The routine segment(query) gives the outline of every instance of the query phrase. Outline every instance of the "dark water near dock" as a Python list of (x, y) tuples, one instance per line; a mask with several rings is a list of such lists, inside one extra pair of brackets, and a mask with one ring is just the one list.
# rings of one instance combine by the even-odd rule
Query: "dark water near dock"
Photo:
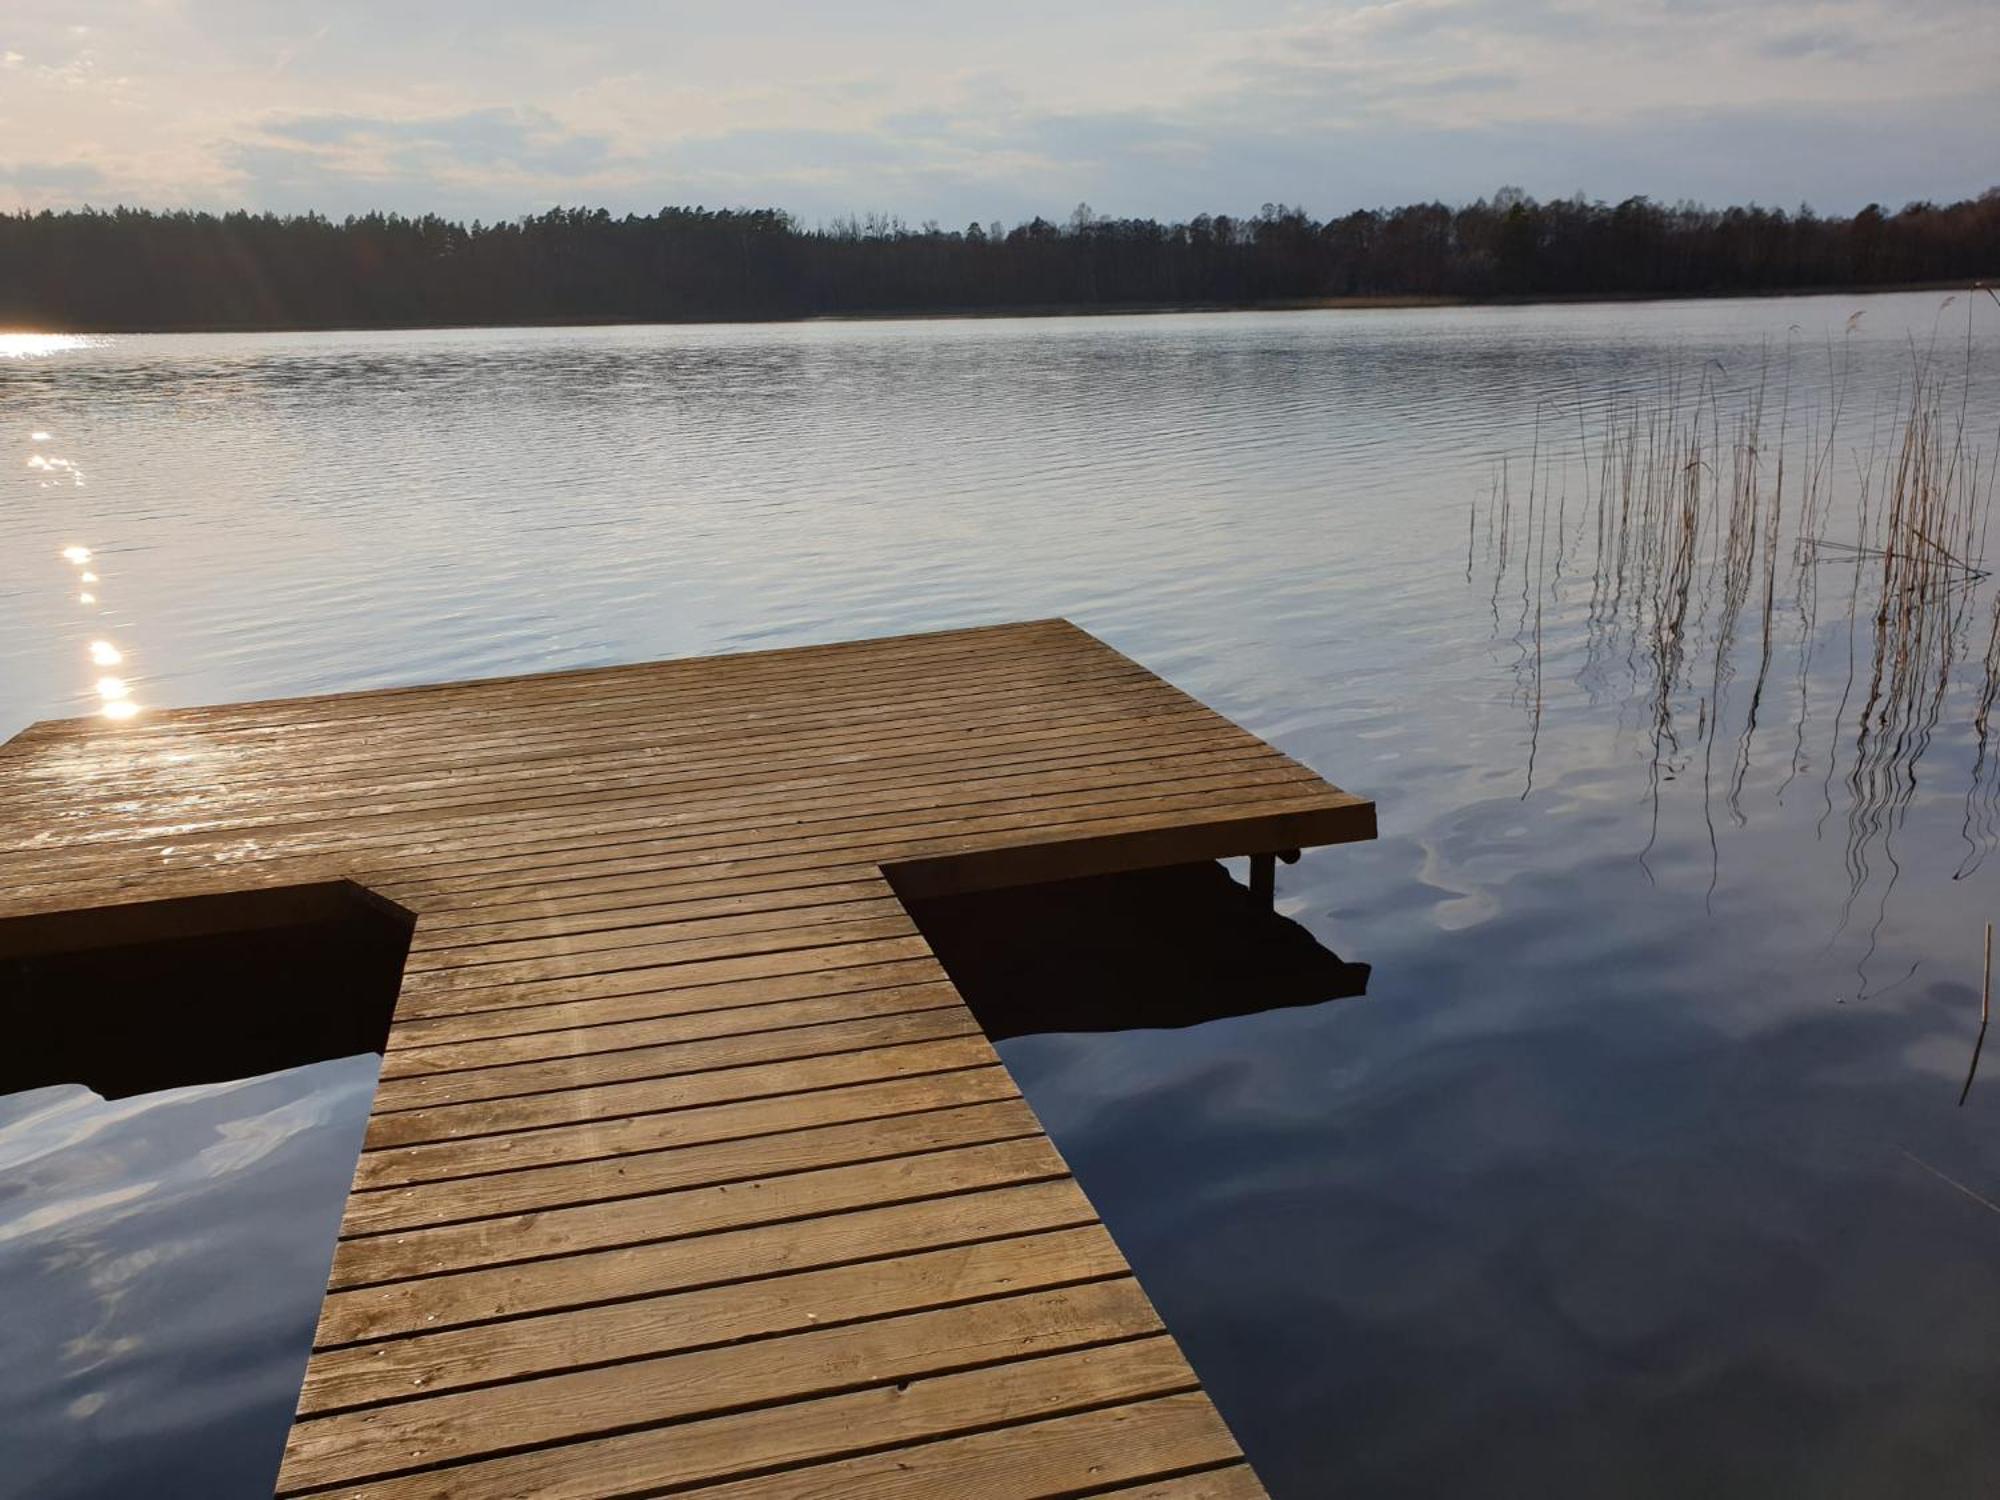
[(221, 1085), (178, 1089), (107, 1102), (77, 1087), (44, 1088), (0, 1099), (0, 1293), (6, 1308), (0, 1354), (0, 1493), (43, 1499), (140, 1495), (188, 1500), (269, 1493), (301, 1380), (340, 1213), (376, 1080), (372, 1055)]
[[(992, 322), (0, 341), (0, 735), (45, 716), (553, 668), (1063, 613), (1379, 807), (1382, 838), (1280, 870), (1279, 908), (1368, 975), (1366, 995), (1169, 1031), (1016, 1037), (1002, 1050), (1259, 1468), (1279, 1495), (1983, 1494), (2000, 1455), (2000, 1073), (1958, 1098), (1978, 1020), (1981, 927), (2000, 910), (1991, 580), (1938, 562), (1922, 583), (1855, 555), (1861, 480), (1893, 456), (1914, 355), (1936, 339), (1946, 415), (1990, 459), (2000, 418), (2000, 308), (1929, 295), (1614, 306)], [(168, 1465), (281, 1442), (370, 1083), (361, 1063), (105, 1105), (46, 1092), (0, 1103), (0, 1454), (36, 1451), (35, 1494), (101, 1494)], [(1733, 477), (1758, 389), (1757, 494), (1788, 458), (1779, 525), (1757, 510), (1747, 562), (1729, 546)], [(1656, 484), (1643, 518), (1621, 498), (1621, 431)], [(1680, 561), (1674, 476), (1693, 473), (1698, 531)], [(1704, 410), (1698, 464), (1665, 414)], [(1817, 453), (1824, 508), (1802, 520)], [(230, 1296), (203, 1286), (228, 1255)]]

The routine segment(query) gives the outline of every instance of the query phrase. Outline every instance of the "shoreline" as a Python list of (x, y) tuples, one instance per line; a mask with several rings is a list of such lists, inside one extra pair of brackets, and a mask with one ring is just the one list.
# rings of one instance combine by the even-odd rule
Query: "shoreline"
[(796, 324), (1134, 317), (1262, 312), (1380, 311), (1695, 302), (1979, 291), (1990, 283), (1977, 279), (1969, 284), (1955, 281), (1722, 290), (1665, 295), (1657, 293), (1573, 293), (1542, 296), (1477, 298), (1440, 295), (1390, 294), (1233, 302), (1032, 304), (1003, 307), (951, 307), (803, 313), (791, 316), (687, 318), (617, 317), (526, 319), (508, 321), (339, 323), (273, 322), (43, 326), (0, 326), (0, 334), (87, 337), (277, 333), (349, 333), (629, 327), (763, 326)]

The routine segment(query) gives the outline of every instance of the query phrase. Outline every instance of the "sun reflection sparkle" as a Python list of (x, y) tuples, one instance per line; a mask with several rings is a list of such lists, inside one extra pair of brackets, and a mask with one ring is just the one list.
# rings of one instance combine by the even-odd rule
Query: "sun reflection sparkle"
[(22, 359), (42, 357), (96, 346), (102, 343), (101, 339), (69, 334), (23, 333), (0, 333), (0, 359)]

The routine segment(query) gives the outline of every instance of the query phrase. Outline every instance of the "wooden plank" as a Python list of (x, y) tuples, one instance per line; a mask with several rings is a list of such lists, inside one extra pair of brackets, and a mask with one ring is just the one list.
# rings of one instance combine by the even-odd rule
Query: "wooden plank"
[[(546, 774), (560, 758), (590, 768), (656, 760), (664, 739), (658, 704), (670, 700), (675, 711), (666, 742), (690, 748), (670, 764), (675, 776), (727, 762), (769, 759), (771, 765), (818, 764), (858, 754), (864, 742), (838, 703), (821, 697), (791, 699), (750, 714), (704, 715), (683, 695), (653, 699), (626, 714), (564, 715), (557, 733), (522, 733), (542, 704), (523, 706), (504, 720), (452, 736), (450, 726), (410, 722), (348, 741), (328, 741), (326, 768), (337, 786), (347, 781), (356, 792), (374, 785), (421, 791), (476, 783), (483, 778)], [(1045, 735), (1057, 726), (1101, 720), (1115, 703), (1127, 718), (1159, 705), (1180, 725), (1216, 727), (1227, 721), (1183, 712), (1138, 668), (1051, 673), (1044, 669), (1018, 675), (989, 668), (967, 684), (961, 671), (932, 681), (920, 674), (896, 673), (889, 691), (852, 696), (862, 725), (886, 721), (894, 726), (882, 743), (922, 745), (955, 716), (990, 720), (999, 709), (1026, 734)], [(295, 780), (287, 765), (294, 746), (287, 741), (264, 752), (238, 747), (226, 752), (244, 780), (225, 790), (234, 797), (255, 794), (262, 786)], [(200, 784), (186, 763), (157, 757), (120, 767), (145, 790), (149, 774), (164, 793), (182, 792)], [(927, 711), (920, 717), (885, 715), (884, 699), (910, 692), (925, 694)], [(1030, 713), (1038, 694), (1045, 708), (1052, 695), (1075, 698), (1053, 712)], [(59, 780), (60, 764), (42, 770), (51, 784)], [(201, 744), (206, 755), (216, 752), (212, 737)], [(1086, 696), (1070, 690), (1083, 684), (1095, 690)]]
[[(518, 869), (525, 854), (563, 865), (607, 863), (698, 849), (732, 849), (819, 837), (901, 832), (913, 822), (928, 832), (949, 834), (980, 826), (977, 820), (1025, 816), (1032, 827), (1038, 810), (1107, 808), (1101, 817), (1176, 793), (1206, 799), (1289, 783), (1308, 790), (1323, 786), (1305, 769), (1271, 751), (1241, 745), (1201, 757), (1187, 771), (1154, 777), (1143, 760), (1117, 774), (1075, 775), (1070, 785), (1046, 786), (1035, 776), (972, 778), (953, 788), (948, 778), (935, 784), (941, 791), (867, 791), (773, 825), (768, 803), (680, 805), (669, 798), (660, 812), (650, 803), (605, 815), (558, 818), (538, 835), (507, 829), (498, 809), (487, 810), (502, 831), (398, 819), (379, 825), (356, 818), (360, 834), (381, 839), (402, 867), (423, 881), (463, 883), (475, 867), (491, 876), (509, 866), (514, 879), (482, 884), (523, 883)], [(169, 838), (160, 856), (170, 867), (211, 862), (243, 848), (261, 858), (323, 854), (351, 844), (357, 832), (341, 825), (325, 830), (229, 829), (218, 835), (189, 831), (184, 823), (105, 832), (104, 839)], [(14, 849), (25, 883), (97, 849)]]
[(365, 1151), (356, 1166), (355, 1191), (393, 1190), (496, 1173), (556, 1169), (608, 1157), (746, 1137), (1016, 1096), (1012, 1083), (991, 1053), (968, 1047), (964, 1053), (984, 1061), (952, 1070), (894, 1074), (885, 1078), (665, 1112), (629, 1115), (563, 1127)]
[[(1191, 842), (1213, 821), (1203, 815), (1220, 804), (1230, 806), (1237, 822), (1259, 815), (1292, 821), (1276, 830), (1307, 839), (1328, 831), (1336, 843), (1366, 837), (1373, 821), (1360, 822), (1354, 798), (1340, 802), (1315, 789), (1309, 774), (1278, 767), (1254, 773), (1185, 778), (1119, 790), (1016, 797), (970, 811), (861, 814), (802, 825), (803, 833), (716, 824), (663, 837), (647, 828), (610, 843), (539, 842), (495, 854), (431, 864), (426, 846), (402, 851), (409, 874), (394, 887), (395, 898), (427, 906), (441, 883), (488, 893), (534, 886), (551, 896), (672, 886), (674, 869), (686, 880), (866, 857), (891, 865), (1034, 843), (1042, 830), (1055, 830), (1058, 842), (1072, 842), (1108, 822), (1141, 827)], [(1338, 815), (1329, 829), (1320, 825), (1329, 811)]]
[(1112, 1500), (1262, 1500), (1266, 1493), (1247, 1463), (1237, 1462), (1225, 1467), (1165, 1480), (1142, 1481), (1138, 1484), (1100, 1493)]
[(833, 890), (862, 893), (816, 899), (811, 891), (738, 898), (739, 910), (707, 917), (689, 915), (651, 922), (633, 922), (587, 932), (497, 937), (476, 944), (441, 947), (427, 943), (417, 946), (405, 966), (405, 985), (427, 983), (430, 974), (462, 984), (469, 982), (511, 983), (516, 977), (545, 977), (553, 971), (532, 966), (578, 962), (585, 955), (641, 949), (665, 942), (675, 942), (903, 916), (901, 906), (887, 888), (848, 885)]
[(407, 968), (412, 972), (485, 957), (508, 958), (525, 951), (556, 951), (560, 945), (616, 937), (627, 928), (663, 926), (681, 920), (695, 921), (781, 909), (796, 909), (879, 898), (883, 885), (862, 866), (851, 871), (807, 872), (794, 885), (775, 881), (746, 882), (740, 889), (595, 913), (549, 916), (525, 913), (509, 918), (453, 920), (440, 913), (430, 915), (412, 947)]
[(664, 908), (659, 916), (580, 924), (537, 922), (503, 925), (471, 940), (443, 931), (425, 934), (414, 946), (405, 967), (406, 982), (431, 970), (494, 971), (496, 967), (526, 961), (568, 958), (585, 953), (634, 947), (669, 938), (704, 937), (776, 927), (798, 927), (878, 916), (897, 910), (897, 901), (885, 883), (847, 882), (815, 887), (785, 889), (727, 897), (718, 902), (689, 902), (689, 912)]
[(900, 1446), (879, 1453), (688, 1491), (704, 1500), (927, 1500), (950, 1496), (978, 1496), (980, 1500), (1034, 1500), (1100, 1490), (1119, 1484), (1232, 1463), (1242, 1456), (1213, 1407), (1198, 1390), (935, 1442)]
[[(531, 890), (546, 912), (559, 898), (641, 890), (653, 896), (670, 885), (868, 859), (886, 865), (1034, 841), (1039, 832), (1061, 840), (1111, 819), (1139, 820), (1158, 833), (1196, 835), (1215, 824), (1204, 812), (1225, 805), (1243, 819), (1256, 806), (1281, 819), (1273, 836), (1293, 839), (1292, 848), (1372, 836), (1372, 811), (1359, 798), (1315, 786), (1309, 775), (1292, 781), (1296, 793), (1271, 797), (1264, 783), (1297, 775), (1291, 770), (1267, 773), (1248, 786), (1239, 778), (1208, 778), (1202, 785), (1178, 782), (1171, 796), (1157, 786), (1108, 802), (1099, 793), (1056, 799), (1039, 812), (1026, 808), (920, 821), (818, 823), (808, 836), (748, 838), (740, 828), (714, 827), (663, 841), (640, 829), (598, 858), (585, 859), (588, 847), (543, 840), (473, 860), (433, 865), (423, 842), (397, 847), (393, 864), (378, 863), (380, 855), (338, 861), (255, 838), (217, 850), (196, 853), (167, 845), (153, 857), (144, 884), (149, 896), (215, 889), (218, 863), (228, 866), (237, 881), (301, 881), (352, 876), (402, 903), (426, 910), (492, 906), (495, 898), (519, 901)], [(23, 874), (12, 895), (24, 909), (74, 897), (74, 881), (37, 872)], [(78, 877), (100, 892), (136, 889), (143, 882), (84, 865)], [(159, 887), (192, 870), (199, 874), (165, 892)], [(1341, 815), (1329, 836), (1321, 821), (1329, 811)]]
[(700, 961), (796, 951), (801, 948), (915, 937), (918, 928), (901, 908), (879, 915), (755, 928), (709, 936), (680, 938), (609, 949), (595, 949), (569, 956), (453, 968), (408, 977), (402, 995), (418, 1007), (435, 999), (466, 997), (478, 1004), (484, 992), (501, 986), (511, 993), (527, 985), (676, 966)]
[[(1190, 1378), (1184, 1359), (1166, 1337), (1153, 1336), (958, 1372), (922, 1377), (815, 1400), (700, 1419), (510, 1456), (431, 1469), (369, 1486), (376, 1500), (511, 1500), (531, 1494), (541, 1500), (600, 1500), (717, 1482), (819, 1463), (861, 1450), (923, 1443), (973, 1430), (1099, 1406), (1188, 1391)], [(1219, 1500), (1263, 1492), (1213, 1490)], [(931, 1491), (939, 1495), (987, 1495), (976, 1489)]]
[(377, 1088), (377, 1114), (531, 1095), (542, 1095), (635, 1080), (662, 1079), (686, 1074), (972, 1034), (979, 1029), (964, 1006), (954, 998), (950, 1003), (917, 1010), (609, 1050), (576, 1049), (552, 1058), (384, 1079)]
[(797, 1094), (858, 1082), (996, 1063), (997, 1056), (974, 1024), (965, 1035), (671, 1077), (601, 1085), (585, 1089), (374, 1114), (364, 1140), (369, 1150), (546, 1128), (784, 1094)]
[(1031, 820), (1054, 809), (1083, 810), (1157, 800), (1175, 794), (1237, 793), (1254, 787), (1278, 798), (1289, 783), (1318, 792), (1317, 778), (1303, 768), (1254, 751), (1201, 755), (1173, 774), (1155, 774), (1149, 761), (1117, 764), (1105, 772), (935, 780), (915, 789), (865, 789), (798, 809), (787, 803), (787, 816), (774, 822), (769, 807), (753, 799), (731, 805), (665, 803), (676, 811), (634, 816), (630, 810), (605, 820), (567, 818), (551, 832), (505, 830), (437, 833), (401, 851), (411, 870), (426, 879), (447, 879), (447, 871), (534, 856), (562, 856), (562, 864), (598, 864), (688, 849), (745, 848), (814, 836), (863, 835), (940, 825), (946, 832), (980, 820), (1027, 814)]
[(477, 1391), (454, 1392), (300, 1422), (280, 1476), (279, 1491), (348, 1483), (493, 1452), (599, 1435), (623, 1427), (670, 1421), (934, 1375), (984, 1364), (1158, 1333), (1158, 1319), (1135, 1281), (1123, 1277), (632, 1362), (544, 1375)]
[[(1083, 711), (1052, 713), (1037, 710), (1037, 695), (1028, 693), (1019, 702), (984, 700), (961, 717), (934, 716), (919, 730), (905, 729), (892, 717), (879, 724), (833, 726), (810, 732), (772, 730), (768, 737), (732, 742), (728, 754), (701, 759), (709, 741), (694, 739), (686, 751), (663, 761), (669, 750), (653, 733), (615, 751), (598, 739), (591, 742), (625, 774), (604, 779), (613, 790), (622, 782), (669, 788), (684, 785), (695, 790), (771, 781), (778, 772), (844, 768), (856, 785), (884, 783), (935, 761), (954, 747), (975, 765), (1085, 760), (1123, 749), (1127, 757), (1201, 745), (1241, 746), (1241, 733), (1217, 718), (1191, 722), (1151, 695), (1126, 703), (1108, 700)], [(473, 798), (475, 811), (502, 801), (509, 785), (530, 789), (555, 782), (573, 786), (572, 770), (585, 753), (537, 746), (532, 754), (510, 751), (483, 762), (474, 749), (461, 752), (460, 761), (492, 768), (455, 784), (470, 791), (490, 787), (497, 795)], [(60, 827), (54, 818), (98, 824), (107, 812), (130, 807), (129, 797), (112, 809), (67, 801), (50, 808), (49, 828)], [(186, 793), (202, 808), (224, 805), (197, 784)], [(453, 801), (446, 797), (432, 810), (432, 821), (451, 821)], [(367, 795), (366, 785), (352, 788), (339, 804), (351, 819), (353, 799)], [(134, 825), (120, 820), (114, 831), (129, 838)], [(147, 811), (162, 814), (171, 806), (164, 798)], [(424, 811), (426, 802), (406, 809), (412, 814)]]
[(602, 1022), (489, 1038), (423, 1046), (394, 1045), (385, 1056), (381, 1073), (384, 1080), (484, 1069), (551, 1058), (632, 1049), (691, 1040), (797, 1028), (873, 1016), (880, 1016), (958, 1006), (958, 994), (943, 979), (932, 982), (843, 992), (839, 994), (665, 1014), (620, 1022)]
[(1258, 800), (1228, 816), (1193, 825), (1164, 825), (1151, 816), (1123, 816), (1053, 827), (1047, 839), (1000, 841), (968, 836), (932, 842), (914, 857), (893, 866), (893, 877), (901, 890), (913, 896), (933, 896), (1224, 858), (1243, 853), (1271, 853), (1375, 837), (1374, 805), (1357, 799), (1334, 803), (1297, 804), (1275, 797)]
[[(337, 1249), (328, 1286), (341, 1289), (468, 1272), (477, 1268), (546, 1261), (583, 1253), (965, 1192), (1008, 1183), (1061, 1177), (1067, 1168), (1045, 1136), (1026, 1137), (743, 1181), (346, 1240)], [(452, 1287), (440, 1284), (424, 1295), (429, 1306), (447, 1316), (462, 1304)], [(521, 1273), (530, 1279), (562, 1278), (566, 1268), (558, 1265)]]
[(927, 1111), (903, 1111), (853, 1120), (542, 1168), (490, 1174), (431, 1185), (426, 1191), (354, 1192), (349, 1199), (341, 1234), (352, 1237), (521, 1213), (903, 1155), (949, 1146), (1040, 1135), (1039, 1127), (1024, 1099), (1004, 1096)]
[(722, 1283), (750, 1281), (791, 1270), (888, 1257), (906, 1251), (1091, 1223), (1096, 1218), (1070, 1178), (995, 1183), (991, 1189), (569, 1257), (565, 1260), (475, 1270), (427, 1280), (328, 1293), (322, 1308), (315, 1347), (325, 1348)]
[(621, 1023), (652, 1021), (662, 1018), (945, 983), (945, 972), (933, 957), (923, 956), (672, 988), (644, 988), (632, 994), (546, 1002), (428, 1017), (398, 1017), (392, 1024), (389, 1053), (488, 1040), (498, 1040)]
[(904, 896), (1372, 837), (1373, 810), (1061, 620), (802, 649), (141, 715), (135, 722), (40, 725), (0, 753), (0, 917), (58, 913), (6, 931), (32, 947), (51, 933), (141, 933), (194, 909), (145, 903), (255, 889), (280, 913), (301, 886), (353, 879), (418, 919), (286, 1463), (286, 1486), (390, 1495), (1141, 1495), (1183, 1500), (1262, 1493), (1062, 1162), (900, 903)]
[[(779, 785), (761, 784), (745, 773), (735, 773), (728, 791), (697, 796), (680, 789), (650, 785), (624, 796), (591, 798), (582, 810), (560, 803), (543, 809), (520, 801), (471, 803), (463, 815), (439, 816), (428, 812), (400, 819), (395, 832), (422, 831), (425, 853), (436, 866), (508, 850), (582, 849), (602, 844), (595, 835), (632, 830), (647, 839), (734, 834), (761, 826), (754, 813), (775, 798), (784, 798), (788, 826), (798, 830), (861, 813), (992, 812), (1023, 797), (1048, 798), (1091, 791), (1119, 793), (1197, 778), (1208, 782), (1225, 775), (1241, 785), (1259, 779), (1310, 782), (1312, 774), (1268, 751), (1219, 734), (1193, 741), (1183, 738), (1082, 753), (1069, 750), (985, 770), (972, 763), (883, 776), (845, 775)], [(200, 837), (183, 837), (184, 852), (199, 853)], [(352, 828), (344, 826), (319, 839), (351, 837)], [(305, 840), (293, 839), (293, 848), (310, 847)]]
[[(906, 711), (879, 696), (865, 707), (840, 713), (793, 704), (781, 715), (759, 714), (751, 721), (755, 733), (797, 756), (801, 741), (830, 740), (846, 745), (896, 746), (910, 740)], [(931, 738), (957, 714), (965, 716), (960, 730), (982, 724), (1032, 722), (1046, 729), (1049, 719), (1035, 711), (1051, 689), (1067, 685), (1037, 680), (997, 689), (986, 685), (937, 693), (925, 734)], [(683, 723), (677, 713), (673, 730), (662, 734), (655, 719), (641, 748), (657, 757), (663, 749), (708, 744), (721, 732), (734, 741), (751, 738), (727, 725)], [(59, 841), (66, 828), (74, 841), (89, 843), (120, 835), (88, 817), (89, 808), (66, 805), (52, 809), (37, 835), (45, 842)], [(297, 800), (286, 798), (281, 809), (242, 813), (228, 819), (176, 821), (185, 838), (215, 826), (282, 828), (299, 823)], [(1111, 681), (1098, 676), (1092, 683), (1108, 701), (1121, 699), (1121, 683), (1130, 698), (1122, 703), (1127, 718), (1142, 715), (1147, 704), (1160, 702), (1157, 687), (1127, 676)], [(146, 812), (169, 816), (228, 805), (242, 795), (199, 794), (197, 782), (177, 802), (170, 794), (145, 804)], [(783, 754), (768, 760), (753, 743), (731, 743), (732, 761), (708, 764), (710, 782), (722, 765), (734, 763), (742, 776), (785, 764)], [(526, 748), (548, 756), (541, 775), (559, 778), (566, 762), (555, 757), (563, 746), (535, 741)], [(1226, 721), (1174, 716), (1183, 728), (1227, 729)], [(378, 818), (382, 813), (372, 800), (362, 812), (348, 805), (344, 817)], [(437, 752), (437, 734), (424, 730), (412, 747)], [(370, 738), (370, 754), (386, 754), (385, 737), (379, 733)], [(704, 767), (699, 761), (680, 765), (670, 774), (683, 777)], [(591, 743), (602, 744), (607, 724), (593, 723)], [(520, 768), (526, 763), (519, 752), (507, 755), (504, 764)], [(330, 773), (341, 763), (336, 752), (325, 755)], [(491, 747), (497, 742), (489, 732), (474, 743)], [(901, 683), (896, 691), (922, 690), (922, 684)], [(363, 795), (370, 789), (366, 783), (354, 790)]]
[(192, 731), (200, 744), (214, 744), (222, 737), (264, 729), (294, 737), (303, 730), (357, 724), (366, 732), (374, 719), (397, 723), (463, 723), (470, 712), (523, 701), (552, 703), (572, 718), (628, 688), (641, 692), (685, 693), (692, 681), (719, 680), (743, 698), (776, 688), (784, 697), (825, 676), (839, 659), (903, 668), (924, 659), (959, 660), (976, 668), (998, 648), (1008, 656), (1027, 652), (1043, 657), (1071, 646), (1085, 652), (1105, 648), (1067, 622), (1050, 620), (815, 645), (760, 652), (673, 659), (629, 666), (593, 667), (480, 679), (461, 683), (415, 685), (262, 700), (235, 704), (158, 710), (139, 721), (112, 729), (94, 716), (31, 726), (44, 735), (93, 742), (116, 751)]
[(317, 1414), (502, 1382), (549, 1371), (600, 1365), (929, 1308), (981, 1301), (1002, 1294), (1124, 1275), (1125, 1261), (1101, 1226), (1087, 1225), (767, 1277), (761, 1280), (327, 1350), (312, 1362), (300, 1401), (300, 1413)]
[(872, 885), (881, 879), (876, 863), (854, 857), (815, 861), (794, 870), (777, 870), (733, 878), (723, 876), (624, 897), (576, 901), (555, 900), (544, 894), (496, 896), (445, 909), (437, 896), (424, 904), (425, 921), (418, 938), (421, 946), (434, 941), (443, 946), (504, 941), (509, 932), (586, 930), (666, 917), (683, 906), (700, 910), (736, 900), (764, 900), (768, 894), (808, 897), (821, 886)]
[(828, 971), (833, 969), (930, 958), (929, 949), (919, 936), (910, 935), (840, 943), (804, 943), (792, 948), (610, 971), (556, 980), (523, 982), (491, 990), (412, 994), (399, 1000), (398, 1016), (412, 1019), (490, 1011), (678, 989), (705, 989), (725, 983)]
[[(670, 796), (637, 798), (630, 806), (609, 801), (585, 814), (560, 812), (545, 820), (513, 814), (503, 805), (488, 806), (472, 819), (350, 816), (344, 823), (327, 827), (231, 826), (212, 831), (186, 822), (108, 828), (93, 819), (91, 839), (56, 850), (27, 844), (13, 849), (17, 859), (77, 858), (93, 844), (161, 834), (172, 838), (171, 855), (181, 864), (212, 858), (255, 834), (257, 847), (297, 854), (321, 852), (352, 840), (356, 831), (398, 844), (402, 860), (426, 856), (422, 869), (434, 877), (443, 869), (505, 850), (569, 851), (595, 849), (603, 860), (605, 848), (659, 840), (669, 832), (681, 841), (703, 834), (726, 841), (762, 826), (753, 809), (769, 806), (768, 797), (690, 799)], [(1105, 800), (1088, 794), (1122, 787), (1290, 780), (1318, 784), (1309, 771), (1240, 734), (1191, 759), (1193, 770), (1176, 778), (1154, 773), (1150, 753), (1058, 774), (1027, 765), (1007, 773), (975, 777), (933, 773), (930, 779), (852, 788), (831, 797), (798, 800), (819, 816), (792, 815), (786, 823), (814, 827), (845, 819), (842, 829), (860, 829), (881, 823), (880, 814), (978, 808), (986, 814), (1014, 810), (1022, 798), (1065, 794), (1070, 806)], [(1050, 775), (1066, 775), (1075, 786), (1043, 785)], [(860, 812), (875, 814), (874, 823), (853, 821)]]

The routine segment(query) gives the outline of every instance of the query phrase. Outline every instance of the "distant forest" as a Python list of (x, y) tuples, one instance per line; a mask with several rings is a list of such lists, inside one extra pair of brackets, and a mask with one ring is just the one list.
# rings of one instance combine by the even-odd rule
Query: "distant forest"
[(494, 224), (373, 213), (336, 221), (317, 215), (81, 210), (0, 215), (0, 326), (79, 330), (318, 327), (791, 318), (832, 315), (1300, 304), (1343, 299), (1504, 299), (1694, 295), (1972, 281), (2000, 275), (2000, 187), (1971, 200), (1833, 217), (1763, 208), (1533, 200), (1513, 189), (1462, 208), (1432, 203), (1317, 220), (1301, 210), (1272, 204), (1253, 216), (1202, 215), (1183, 223), (1100, 217), (1081, 205), (1067, 220), (945, 229), (879, 217), (808, 228), (781, 211), (670, 207), (648, 216), (575, 208)]

